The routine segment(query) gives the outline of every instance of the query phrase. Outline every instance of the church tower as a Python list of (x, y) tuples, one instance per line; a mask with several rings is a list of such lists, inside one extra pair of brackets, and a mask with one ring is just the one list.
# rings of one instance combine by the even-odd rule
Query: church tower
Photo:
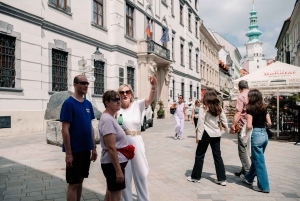
[(250, 23), (249, 30), (246, 34), (246, 35), (249, 39), (247, 43), (245, 44), (246, 48), (246, 56), (244, 56), (244, 62), (242, 65), (243, 69), (244, 69), (249, 73), (251, 73), (267, 65), (267, 61), (264, 57), (262, 50), (262, 45), (263, 43), (259, 40), (259, 36), (263, 33), (258, 29), (257, 17), (254, 5), (254, 0), (253, 1), (253, 5), (252, 9), (250, 13)]

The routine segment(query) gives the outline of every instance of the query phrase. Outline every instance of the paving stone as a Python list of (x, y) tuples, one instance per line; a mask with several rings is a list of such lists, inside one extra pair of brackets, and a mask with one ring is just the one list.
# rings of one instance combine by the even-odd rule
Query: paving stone
[(42, 200), (40, 201), (44, 200), (43, 201), (46, 199), (45, 195), (41, 195), (37, 196), (33, 196), (29, 197), (21, 198), (21, 201), (37, 201)]

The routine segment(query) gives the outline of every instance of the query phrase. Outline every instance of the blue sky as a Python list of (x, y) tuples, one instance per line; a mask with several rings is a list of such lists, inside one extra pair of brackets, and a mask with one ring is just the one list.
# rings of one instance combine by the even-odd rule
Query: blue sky
[[(212, 29), (220, 34), (239, 49), (242, 56), (245, 56), (246, 49), (244, 45), (248, 40), (248, 39), (245, 35), (249, 28), (250, 21), (249, 23), (250, 12), (252, 9), (252, 0), (200, 0), (200, 17), (204, 22), (205, 27)], [(275, 45), (281, 30), (283, 24), (286, 19), (291, 16), (296, 0), (256, 0), (254, 5), (257, 12), (259, 29), (264, 33), (259, 38), (263, 43), (263, 52), (266, 58), (275, 58), (276, 54)]]

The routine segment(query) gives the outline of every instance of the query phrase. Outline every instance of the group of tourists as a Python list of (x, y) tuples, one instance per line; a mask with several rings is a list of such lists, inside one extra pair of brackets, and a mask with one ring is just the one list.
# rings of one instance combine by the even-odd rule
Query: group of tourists
[[(109, 90), (104, 93), (102, 98), (105, 109), (101, 116), (98, 127), (102, 151), (100, 160), (103, 173), (106, 178), (107, 186), (105, 201), (111, 201), (120, 200), (121, 195), (125, 201), (132, 201), (132, 193), (131, 184), (133, 179), (136, 188), (138, 200), (145, 201), (149, 201), (149, 196), (147, 184), (147, 177), (149, 170), (145, 152), (145, 148), (143, 140), (141, 136), (141, 126), (140, 122), (143, 111), (154, 101), (157, 84), (157, 79), (153, 75), (150, 79), (151, 87), (149, 96), (144, 99), (134, 101), (134, 93), (130, 85), (126, 84), (121, 85), (117, 91), (113, 90)], [(89, 83), (87, 79), (84, 75), (79, 75), (74, 78), (73, 85), (75, 90), (73, 95), (68, 98), (62, 105), (60, 120), (62, 122), (63, 150), (66, 154), (65, 158), (66, 164), (66, 180), (68, 184), (67, 197), (68, 201), (80, 200), (82, 191), (82, 184), (84, 179), (89, 176), (90, 161), (96, 161), (97, 155), (94, 133), (91, 121), (95, 118), (92, 105), (89, 101), (83, 98), (87, 92)]]
[[(145, 148), (141, 133), (141, 126), (140, 121), (144, 110), (154, 101), (158, 81), (155, 76), (149, 78), (151, 87), (149, 96), (140, 100), (134, 100), (134, 93), (130, 85), (126, 84), (121, 85), (117, 90), (108, 90), (103, 94), (102, 99), (105, 109), (99, 121), (98, 127), (102, 151), (100, 160), (103, 173), (106, 178), (107, 186), (105, 201), (123, 200), (132, 201), (132, 178), (136, 187), (137, 199), (141, 201), (149, 201), (149, 196), (147, 182), (147, 177), (149, 169), (145, 153)], [(91, 121), (95, 118), (92, 105), (84, 96), (87, 92), (89, 83), (85, 75), (79, 75), (74, 78), (73, 84), (75, 91), (62, 105), (60, 120), (62, 124), (63, 149), (65, 153), (66, 171), (66, 180), (68, 184), (67, 195), (67, 200), (80, 200), (82, 191), (83, 180), (89, 176), (90, 161), (97, 161), (97, 149), (94, 133)], [(263, 102), (261, 93), (257, 90), (248, 90), (247, 82), (240, 81), (239, 86), (241, 93), (237, 101), (237, 110), (230, 132), (238, 135), (238, 146), (239, 154), (242, 164), (242, 170), (235, 175), (240, 176), (247, 184), (252, 184), (255, 176), (257, 176), (258, 186), (252, 188), (257, 191), (270, 192), (268, 178), (263, 154), (268, 142), (267, 134), (264, 129), (264, 122), (270, 125), (270, 119)], [(194, 104), (188, 106), (192, 108), (188, 116), (182, 95), (178, 97), (178, 102), (170, 107), (175, 109), (174, 116), (176, 122), (174, 139), (182, 139), (184, 121), (190, 120), (195, 126), (197, 147), (194, 167), (191, 175), (186, 180), (200, 183), (205, 154), (209, 144), (211, 146), (215, 163), (217, 178), (215, 182), (221, 185), (226, 185), (226, 179), (225, 168), (221, 154), (220, 144), (223, 131), (229, 131), (227, 119), (224, 112), (220, 106), (219, 98), (214, 90), (208, 89), (201, 100), (197, 99)], [(245, 123), (247, 132), (252, 131), (251, 140), (251, 157), (252, 163), (250, 167), (246, 150), (247, 146), (242, 129)], [(238, 125), (240, 129), (235, 126)]]
[[(257, 177), (257, 186), (253, 186), (253, 190), (266, 193), (270, 191), (268, 176), (264, 157), (264, 153), (268, 142), (268, 136), (265, 127), (271, 125), (271, 121), (265, 104), (263, 101), (263, 97), (260, 91), (256, 89), (249, 90), (247, 81), (241, 80), (238, 85), (240, 94), (237, 99), (236, 108), (236, 112), (233, 119), (233, 122), (229, 130), (226, 116), (223, 109), (220, 105), (220, 101), (216, 92), (212, 89), (207, 89), (204, 94), (201, 101), (198, 98), (192, 108), (192, 121), (195, 125), (196, 133), (196, 140), (197, 146), (194, 166), (191, 175), (187, 177), (187, 180), (193, 182), (200, 182), (205, 154), (209, 145), (211, 146), (215, 167), (217, 178), (216, 183), (225, 186), (227, 185), (224, 163), (221, 154), (220, 144), (221, 140), (221, 136), (225, 131), (233, 134), (237, 134), (238, 142), (238, 152), (242, 167), (240, 171), (233, 173), (242, 179), (247, 184), (252, 185), (255, 177)], [(176, 114), (180, 114), (188, 119), (186, 110), (189, 110), (182, 101), (182, 96), (179, 96), (177, 103), (172, 105), (170, 109), (176, 108), (174, 115), (176, 124), (175, 133), (175, 138), (179, 133), (181, 137), (184, 124), (179, 124)], [(249, 160), (249, 155), (251, 159), (251, 166)]]

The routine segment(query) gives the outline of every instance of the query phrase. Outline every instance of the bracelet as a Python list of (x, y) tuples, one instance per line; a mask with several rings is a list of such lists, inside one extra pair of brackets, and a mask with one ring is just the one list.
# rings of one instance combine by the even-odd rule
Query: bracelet
[(156, 88), (153, 88), (152, 86), (151, 91), (156, 91)]

